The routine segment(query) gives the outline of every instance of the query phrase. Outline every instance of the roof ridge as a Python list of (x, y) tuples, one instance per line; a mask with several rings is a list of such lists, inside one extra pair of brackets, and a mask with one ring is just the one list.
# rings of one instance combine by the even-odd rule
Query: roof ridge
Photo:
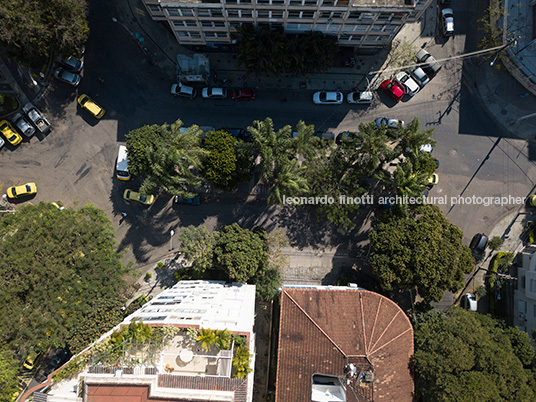
[(315, 326), (316, 326), (323, 335), (338, 349), (343, 356), (347, 357), (347, 355), (331, 338), (312, 318), (286, 291), (285, 293), (287, 296), (296, 306), (311, 322)]

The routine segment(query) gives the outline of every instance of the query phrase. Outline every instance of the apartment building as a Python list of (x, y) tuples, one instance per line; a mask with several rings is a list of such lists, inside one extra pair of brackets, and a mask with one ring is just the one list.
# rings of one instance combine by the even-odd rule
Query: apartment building
[(433, 0), (187, 0), (177, 1), (155, 0), (142, 0), (154, 21), (164, 21), (168, 23), (178, 42), (185, 45), (201, 45), (214, 46), (232, 43), (232, 33), (243, 24), (268, 25), (275, 28), (282, 27), (288, 33), (303, 33), (311, 31), (317, 31), (336, 36), (340, 46), (349, 46), (372, 52), (380, 49), (390, 43), (405, 23), (417, 21)]
[(519, 257), (521, 262), (517, 268), (517, 273), (513, 273), (517, 278), (517, 288), (514, 292), (514, 325), (521, 330), (530, 334), (536, 326), (536, 246), (531, 245), (524, 248)]
[[(167, 335), (161, 340), (126, 340), (121, 344), (119, 356), (112, 364), (103, 359), (114, 350), (108, 350), (96, 358), (92, 357), (84, 364), (80, 363), (78, 374), (53, 384), (51, 375), (47, 380), (47, 393), (42, 395), (48, 402), (96, 402), (155, 401), (160, 402), (185, 401), (252, 402), (255, 359), (254, 309), (255, 303), (255, 285), (228, 283), (217, 281), (187, 281), (181, 281), (171, 288), (165, 290), (129, 316), (125, 317), (124, 321), (105, 334), (97, 341), (72, 359), (76, 359), (85, 354), (93, 357), (93, 347), (101, 351), (114, 332), (133, 323), (142, 322), (154, 328), (171, 326), (181, 330), (173, 334)], [(214, 344), (207, 348), (187, 331), (202, 328), (212, 330), (225, 330), (242, 339), (250, 353), (249, 367), (253, 371), (243, 378), (233, 375), (232, 360), (239, 345), (234, 338), (231, 345), (222, 349)], [(69, 363), (55, 371), (60, 373)]]

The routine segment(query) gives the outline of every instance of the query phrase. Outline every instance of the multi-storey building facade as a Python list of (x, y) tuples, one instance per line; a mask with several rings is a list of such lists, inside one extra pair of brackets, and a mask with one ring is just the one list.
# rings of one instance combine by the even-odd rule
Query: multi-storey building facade
[(148, 11), (154, 20), (167, 22), (180, 44), (189, 45), (215, 45), (232, 43), (232, 34), (241, 24), (268, 25), (275, 28), (280, 26), (288, 33), (302, 33), (310, 31), (318, 31), (337, 37), (339, 45), (356, 47), (365, 50), (377, 50), (389, 44), (405, 23), (418, 20), (433, 0), (183, 0), (177, 1), (155, 0), (143, 0)]

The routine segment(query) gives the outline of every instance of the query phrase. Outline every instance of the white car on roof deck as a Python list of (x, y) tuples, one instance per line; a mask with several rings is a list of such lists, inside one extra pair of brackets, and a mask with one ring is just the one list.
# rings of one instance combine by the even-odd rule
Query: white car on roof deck
[(313, 96), (313, 103), (320, 105), (339, 105), (343, 103), (344, 98), (342, 93), (337, 91), (318, 91)]

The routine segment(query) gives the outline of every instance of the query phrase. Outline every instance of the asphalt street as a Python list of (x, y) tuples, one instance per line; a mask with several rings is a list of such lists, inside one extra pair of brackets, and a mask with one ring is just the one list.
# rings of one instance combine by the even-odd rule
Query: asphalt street
[[(471, 84), (471, 77), (479, 72), (460, 60), (446, 62), (441, 72), (413, 98), (395, 105), (380, 93), (371, 107), (331, 106), (316, 106), (311, 103), (312, 91), (257, 90), (256, 101), (236, 103), (231, 100), (204, 100), (199, 96), (194, 100), (174, 98), (168, 93), (172, 82), (159, 68), (151, 63), (125, 30), (110, 19), (115, 11), (107, 0), (90, 1), (90, 36), (86, 48), (83, 80), (77, 89), (55, 80), (40, 106), (54, 126), (50, 134), (26, 140), (16, 149), (7, 147), (0, 152), (1, 184), (5, 187), (34, 180), (40, 191), (31, 202), (60, 201), (68, 206), (92, 203), (106, 210), (116, 228), (119, 248), (128, 248), (126, 259), (134, 261), (136, 266), (142, 266), (167, 253), (169, 248), (169, 231), (191, 224), (206, 224), (212, 229), (234, 222), (247, 226), (260, 225), (270, 230), (281, 226), (289, 237), (291, 245), (308, 253), (316, 249), (336, 249), (344, 254), (356, 244), (352, 236), (338, 236), (330, 227), (310, 216), (280, 207), (268, 207), (261, 202), (245, 203), (213, 199), (198, 207), (172, 206), (170, 196), (160, 196), (150, 208), (125, 203), (121, 196), (125, 188), (136, 188), (137, 182), (122, 183), (114, 177), (114, 167), (118, 142), (124, 142), (126, 133), (145, 124), (170, 123), (180, 118), (186, 125), (194, 124), (221, 127), (247, 127), (255, 120), (272, 117), (277, 127), (303, 120), (317, 128), (337, 131), (356, 130), (360, 122), (368, 122), (379, 116), (399, 118), (407, 122), (418, 116), (423, 128), (431, 128), (438, 143), (432, 154), (441, 161), (438, 171), (440, 179), (430, 195), (465, 196), (527, 195), (534, 191), (535, 164), (529, 158), (527, 143), (508, 136), (497, 128), (486, 114)], [(475, 232), (489, 232), (496, 222), (519, 205), (485, 207), (478, 205), (453, 206), (439, 204), (449, 219), (465, 232), (467, 244)], [(477, 9), (458, 0), (455, 4), (457, 35), (449, 40), (430, 38), (427, 49), (438, 59), (476, 50), (476, 44), (468, 40), (476, 28)], [(97, 121), (76, 106), (76, 96), (87, 93), (107, 110), (104, 119)], [(121, 220), (121, 212), (127, 212), (127, 219)]]

